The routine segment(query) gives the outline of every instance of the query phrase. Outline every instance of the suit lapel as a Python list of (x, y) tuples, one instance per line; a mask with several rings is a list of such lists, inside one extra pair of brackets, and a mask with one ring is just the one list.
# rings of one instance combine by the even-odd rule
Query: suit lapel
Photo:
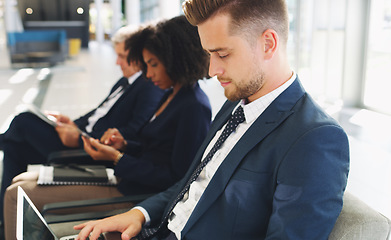
[(191, 227), (205, 212), (216, 200), (223, 192), (233, 174), (247, 153), (256, 145), (260, 142), (272, 131), (276, 128), (287, 118), (293, 113), (292, 109), (296, 102), (304, 95), (304, 90), (298, 80), (295, 80), (289, 88), (282, 93), (262, 114), (252, 125), (246, 132), (234, 147), (225, 159), (215, 174), (212, 179), (193, 212), (190, 218), (182, 232), (183, 237)]

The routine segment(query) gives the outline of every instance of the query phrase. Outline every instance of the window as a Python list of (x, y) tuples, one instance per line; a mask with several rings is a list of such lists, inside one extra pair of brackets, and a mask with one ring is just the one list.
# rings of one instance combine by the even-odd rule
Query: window
[(391, 72), (391, 0), (372, 0), (370, 8), (369, 23), (368, 45), (365, 72), (365, 85), (363, 98), (364, 106), (386, 113), (391, 114), (391, 108), (389, 104), (391, 100), (390, 88), (387, 87), (391, 85), (391, 78), (390, 80)]
[(341, 94), (343, 71), (345, 27), (345, 20), (346, 0), (331, 0), (327, 1), (321, 0), (287, 0), (290, 17), (290, 33), (288, 45), (288, 55), (291, 66), (298, 74), (300, 79), (308, 92), (320, 101), (332, 103), (341, 99)]

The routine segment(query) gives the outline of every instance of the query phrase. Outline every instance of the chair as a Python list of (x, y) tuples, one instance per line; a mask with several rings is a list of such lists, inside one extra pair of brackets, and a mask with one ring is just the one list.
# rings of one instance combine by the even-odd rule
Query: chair
[(67, 36), (65, 30), (27, 30), (23, 32), (11, 32), (7, 33), (7, 44), (10, 52), (11, 64), (32, 64), (43, 63), (51, 65), (65, 61), (68, 49), (67, 42)]
[(329, 240), (369, 240), (367, 239), (385, 240), (389, 238), (390, 234), (391, 225), (391, 221), (386, 217), (376, 211), (367, 205), (355, 196), (348, 192), (345, 191), (343, 208), (340, 214), (330, 235), (329, 236)]

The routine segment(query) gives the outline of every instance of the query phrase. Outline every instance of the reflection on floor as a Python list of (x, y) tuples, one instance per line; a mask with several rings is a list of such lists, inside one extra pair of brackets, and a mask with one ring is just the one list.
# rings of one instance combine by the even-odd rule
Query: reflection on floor
[[(113, 84), (121, 75), (119, 67), (115, 66), (115, 54), (110, 44), (99, 44), (92, 42), (89, 48), (82, 50), (80, 54), (68, 60), (63, 64), (47, 69), (11, 69), (6, 61), (0, 62), (0, 132), (4, 131), (15, 113), (16, 106), (22, 101), (33, 101), (43, 109), (50, 110), (57, 110), (73, 118), (85, 113), (92, 108), (98, 105), (100, 101), (104, 98)], [(347, 190), (357, 196), (369, 205), (391, 219), (391, 125), (391, 117), (360, 109), (343, 109), (332, 113), (345, 129), (349, 135), (351, 151), (351, 168)], [(202, 81), (201, 85), (210, 98), (214, 115), (224, 101), (223, 91), (216, 80)], [(6, 54), (0, 47), (0, 55)], [(0, 56), (3, 59), (8, 59), (8, 56)], [(333, 111), (330, 107), (328, 110)]]

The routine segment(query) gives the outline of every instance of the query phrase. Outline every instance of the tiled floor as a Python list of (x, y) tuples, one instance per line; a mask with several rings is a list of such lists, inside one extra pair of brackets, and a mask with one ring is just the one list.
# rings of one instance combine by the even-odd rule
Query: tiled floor
[[(23, 99), (27, 101), (34, 101), (45, 110), (57, 110), (73, 118), (85, 113), (99, 103), (105, 96), (113, 84), (121, 75), (120, 70), (115, 64), (115, 54), (109, 43), (101, 45), (91, 42), (89, 49), (85, 49), (77, 56), (68, 60), (63, 64), (47, 69), (29, 69), (19, 70), (10, 68), (7, 52), (4, 45), (0, 45), (0, 95), (0, 133), (5, 130), (15, 111), (17, 104)], [(347, 190), (360, 198), (369, 205), (391, 219), (391, 117), (357, 109), (345, 109), (332, 113), (338, 119), (349, 134), (351, 149), (351, 168)], [(224, 101), (223, 91), (216, 80), (202, 82), (202, 86), (210, 98), (214, 115)], [(333, 111), (333, 107), (327, 110)], [(35, 97), (38, 92), (42, 93)]]

